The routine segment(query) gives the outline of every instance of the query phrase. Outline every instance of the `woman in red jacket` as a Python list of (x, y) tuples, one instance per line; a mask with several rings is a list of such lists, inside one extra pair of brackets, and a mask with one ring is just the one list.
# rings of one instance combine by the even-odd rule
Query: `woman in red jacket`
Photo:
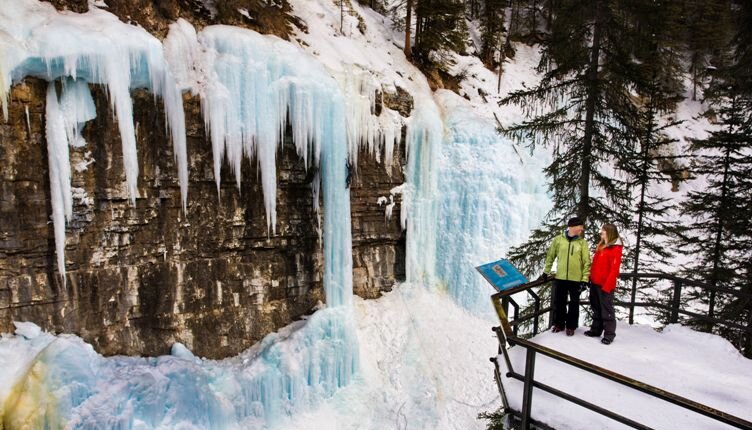
[(615, 319), (613, 301), (617, 278), (620, 272), (623, 244), (619, 236), (617, 228), (612, 224), (604, 224), (600, 233), (601, 240), (598, 244), (593, 258), (590, 275), (590, 288), (589, 297), (593, 315), (591, 328), (583, 334), (587, 336), (596, 337), (604, 336), (601, 342), (606, 345), (611, 344), (615, 337), (616, 320)]

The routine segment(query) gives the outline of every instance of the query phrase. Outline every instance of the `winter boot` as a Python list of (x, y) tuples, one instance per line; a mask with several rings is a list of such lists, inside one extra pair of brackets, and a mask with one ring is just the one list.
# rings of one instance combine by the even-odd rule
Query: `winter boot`
[(552, 332), (554, 333), (558, 333), (559, 332), (564, 331), (564, 328), (559, 326), (554, 325), (552, 328)]
[(584, 335), (590, 337), (598, 337), (602, 334), (596, 332), (592, 330), (588, 330), (584, 332)]
[(575, 330), (573, 329), (566, 329), (566, 335), (569, 336), (573, 336), (575, 334)]

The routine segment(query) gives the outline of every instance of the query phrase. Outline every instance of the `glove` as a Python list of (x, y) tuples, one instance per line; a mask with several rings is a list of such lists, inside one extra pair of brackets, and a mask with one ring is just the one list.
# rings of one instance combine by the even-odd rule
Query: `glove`
[(546, 273), (542, 273), (537, 280), (538, 281), (546, 281), (550, 279), (551, 277), (550, 275)]
[(580, 285), (580, 293), (585, 291), (589, 289), (590, 285), (590, 283), (588, 282), (581, 282)]

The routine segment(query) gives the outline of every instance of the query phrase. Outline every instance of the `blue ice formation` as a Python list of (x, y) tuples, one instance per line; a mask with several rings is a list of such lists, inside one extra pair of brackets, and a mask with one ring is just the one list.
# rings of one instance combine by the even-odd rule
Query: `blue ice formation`
[(477, 313), (486, 314), (492, 310), (489, 298), (494, 289), (475, 271), (474, 267), (504, 257), (511, 245), (523, 242), (529, 233), (543, 218), (550, 205), (544, 179), (541, 174), (543, 160), (540, 156), (532, 157), (524, 151), (518, 151), (512, 142), (498, 134), (495, 125), (477, 114), (457, 95), (443, 90), (437, 95), (447, 114), (445, 121), (448, 130), (443, 142), (438, 171), (441, 180), (437, 195), (439, 202), (436, 238), (437, 247), (436, 256), (437, 277), (457, 303)]
[(444, 133), (444, 126), (437, 106), (431, 98), (416, 101), (415, 109), (407, 125), (406, 146), (408, 159), (405, 185), (402, 191), (402, 226), (407, 230), (406, 253), (406, 281), (411, 282), (422, 282), (428, 285), (435, 285), (436, 277), (436, 227), (439, 220), (437, 195), (439, 179), (437, 167)]
[(0, 415), (6, 428), (61, 428), (95, 430), (106, 428), (131, 429), (246, 429), (272, 426), (290, 414), (313, 407), (350, 381), (357, 367), (357, 358), (350, 342), (355, 337), (351, 311), (343, 307), (321, 310), (310, 317), (266, 338), (259, 344), (236, 357), (220, 361), (198, 359), (178, 343), (174, 346), (172, 355), (153, 358), (129, 357), (102, 357), (78, 337), (67, 335), (55, 336), (25, 327), (13, 336), (0, 339), (0, 363), (4, 364), (0, 374), (4, 378), (0, 393), (4, 399), (0, 404)]

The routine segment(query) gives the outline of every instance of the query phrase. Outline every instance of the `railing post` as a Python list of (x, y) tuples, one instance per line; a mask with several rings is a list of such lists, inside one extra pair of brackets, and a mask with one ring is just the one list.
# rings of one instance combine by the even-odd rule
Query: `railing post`
[[(519, 318), (519, 306), (510, 296), (509, 298), (509, 302), (512, 306), (514, 310), (513, 313), (513, 321), (517, 321)], [(513, 332), (514, 336), (518, 335), (519, 324), (514, 324), (513, 328)]]
[(522, 405), (522, 416), (521, 429), (526, 430), (530, 429), (531, 419), (531, 407), (533, 387), (535, 360), (535, 352), (532, 348), (527, 348), (526, 359)]
[(637, 272), (633, 273), (631, 296), (630, 301), (629, 320), (629, 324), (633, 326), (634, 320), (634, 312), (636, 299), (637, 283)]
[(537, 335), (539, 330), (539, 316), (538, 314), (540, 310), (540, 298), (532, 289), (527, 292), (533, 297), (534, 303), (534, 314), (535, 316), (533, 322), (533, 336)]
[(682, 281), (675, 279), (673, 282), (674, 286), (673, 291), (671, 307), (671, 312), (669, 320), (670, 323), (677, 323), (678, 321), (679, 310), (681, 299)]

